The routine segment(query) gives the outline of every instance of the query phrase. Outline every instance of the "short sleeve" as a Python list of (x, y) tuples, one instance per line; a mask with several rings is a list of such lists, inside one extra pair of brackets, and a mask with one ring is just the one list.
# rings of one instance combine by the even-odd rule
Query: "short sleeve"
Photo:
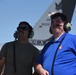
[(4, 44), (1, 49), (1, 55), (2, 57), (6, 57), (7, 48), (7, 44)]

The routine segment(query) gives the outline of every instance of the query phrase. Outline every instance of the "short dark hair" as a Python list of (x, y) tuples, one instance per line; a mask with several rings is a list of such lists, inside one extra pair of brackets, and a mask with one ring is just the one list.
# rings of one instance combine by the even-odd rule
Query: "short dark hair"
[(19, 28), (21, 24), (24, 24), (28, 26), (30, 32), (32, 29), (33, 29), (31, 25), (27, 22), (25, 21), (23, 21), (19, 23)]
[(67, 17), (65, 14), (58, 12), (50, 16), (52, 20), (53, 19), (54, 19), (58, 17), (61, 17), (62, 21), (67, 22), (68, 22)]

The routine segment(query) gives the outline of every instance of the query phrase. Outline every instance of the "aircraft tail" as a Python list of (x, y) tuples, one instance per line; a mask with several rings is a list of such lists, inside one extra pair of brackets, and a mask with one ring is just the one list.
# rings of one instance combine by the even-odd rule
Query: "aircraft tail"
[[(61, 12), (64, 13), (65, 15), (67, 15), (69, 22), (71, 22), (72, 16), (73, 16), (73, 12), (74, 12), (75, 4), (76, 3), (76, 0), (54, 0), (53, 3), (48, 7), (48, 9), (45, 11), (45, 13), (41, 16), (41, 18), (39, 19), (38, 22), (35, 24), (35, 26), (34, 26), (34, 32), (35, 32), (35, 34), (34, 37), (31, 39), (31, 42), (32, 44), (35, 44), (36, 41), (36, 44), (38, 44), (39, 46), (40, 42), (38, 43), (38, 41), (44, 41), (47, 40), (46, 42), (48, 41), (48, 39), (51, 40), (49, 38), (51, 38), (52, 34), (50, 34), (50, 32), (49, 32), (50, 23), (51, 23), (50, 17), (48, 16), (50, 13), (52, 13), (52, 12)], [(34, 42), (34, 43), (33, 43)]]

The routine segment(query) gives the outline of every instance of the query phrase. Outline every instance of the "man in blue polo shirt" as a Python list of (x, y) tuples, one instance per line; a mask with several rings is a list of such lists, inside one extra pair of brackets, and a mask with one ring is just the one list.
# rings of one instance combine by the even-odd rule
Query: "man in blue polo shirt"
[(67, 33), (71, 30), (71, 26), (67, 19), (66, 15), (65, 15), (62, 13), (58, 13), (60, 12), (53, 14), (49, 17), (51, 17), (51, 22), (50, 33), (54, 35), (53, 36), (52, 40), (45, 45), (37, 60), (37, 63), (35, 68), (37, 73), (40, 75), (76, 75), (76, 35), (74, 35)]

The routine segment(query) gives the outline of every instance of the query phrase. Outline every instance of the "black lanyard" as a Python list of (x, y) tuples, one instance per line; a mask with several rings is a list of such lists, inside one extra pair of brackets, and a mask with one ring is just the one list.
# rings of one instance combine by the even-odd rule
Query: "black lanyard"
[(16, 53), (15, 44), (15, 40), (13, 43), (13, 57), (14, 67), (14, 71), (16, 74)]
[(66, 34), (65, 34), (61, 41), (60, 42), (58, 46), (54, 55), (54, 57), (52, 65), (51, 74), (54, 75), (54, 64), (56, 57), (56, 55), (61, 44), (64, 39)]

